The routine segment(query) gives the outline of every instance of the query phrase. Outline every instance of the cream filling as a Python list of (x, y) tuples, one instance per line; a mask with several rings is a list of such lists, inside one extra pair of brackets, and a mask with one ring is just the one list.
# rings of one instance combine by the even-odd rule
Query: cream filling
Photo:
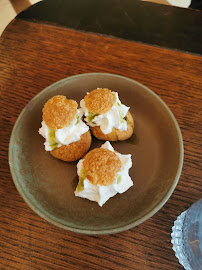
[(51, 151), (63, 145), (68, 145), (79, 140), (80, 140), (81, 135), (85, 133), (89, 130), (89, 127), (81, 120), (82, 114), (79, 109), (78, 111), (77, 109), (77, 114), (74, 120), (67, 126), (61, 129), (53, 129), (47, 126), (45, 122), (43, 121), (41, 122), (42, 126), (39, 130), (39, 134), (43, 136), (46, 140), (44, 144), (45, 146), (45, 150), (47, 151)]
[(106, 113), (102, 114), (95, 114), (91, 112), (90, 113), (86, 107), (85, 108), (85, 103), (84, 99), (80, 101), (81, 110), (82, 110), (85, 117), (85, 121), (89, 124), (88, 125), (93, 127), (96, 126), (100, 126), (101, 131), (106, 135), (107, 134), (111, 133), (113, 128), (119, 129), (121, 131), (126, 131), (127, 129), (127, 122), (125, 119), (125, 117), (129, 109), (130, 108), (122, 104), (120, 100), (119, 101), (118, 93), (114, 92), (112, 93), (116, 96), (116, 100), (110, 111)]
[[(133, 184), (133, 182), (130, 177), (129, 174), (129, 170), (132, 166), (131, 154), (125, 155), (123, 155), (119, 153), (115, 152), (115, 153), (119, 158), (122, 164), (121, 168), (117, 175), (112, 184), (107, 186), (97, 185), (92, 184), (86, 177), (83, 181), (83, 187), (78, 188), (78, 185), (75, 192), (75, 196), (79, 196), (79, 197), (88, 199), (92, 201), (95, 201), (101, 206), (111, 197), (115, 196), (118, 193), (123, 193), (129, 189)], [(109, 142), (105, 142), (101, 147), (101, 148), (105, 148), (110, 150), (110, 151), (114, 152), (114, 150), (112, 146)], [(78, 162), (77, 167), (77, 173), (80, 177), (80, 173), (82, 169), (83, 158)]]

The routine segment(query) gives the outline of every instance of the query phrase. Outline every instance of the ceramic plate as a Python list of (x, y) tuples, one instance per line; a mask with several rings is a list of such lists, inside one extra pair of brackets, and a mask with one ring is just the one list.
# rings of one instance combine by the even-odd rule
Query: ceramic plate
[[(146, 220), (158, 211), (170, 197), (178, 181), (181, 172), (183, 160), (183, 144), (180, 130), (174, 116), (164, 102), (153, 92), (141, 84), (131, 79), (117, 75), (100, 73), (90, 73), (70, 77), (57, 82), (43, 90), (28, 103), (18, 118), (12, 132), (9, 149), (9, 163), (14, 182), (20, 194), (31, 208), (43, 218), (55, 225), (65, 229), (80, 233), (95, 234), (116, 233), (134, 227)], [(97, 203), (77, 197), (74, 194), (78, 181), (76, 174), (76, 162), (68, 163), (56, 159), (44, 150), (44, 139), (38, 134), (38, 130), (41, 125), (42, 117), (42, 109), (46, 101), (55, 95), (61, 94), (78, 102), (85, 96), (87, 91), (90, 91), (98, 87), (107, 88), (118, 92), (121, 102), (130, 107), (130, 111), (134, 118), (135, 125), (133, 137), (124, 142), (112, 142), (113, 148), (123, 154), (132, 154), (133, 167), (129, 171), (134, 184), (125, 194), (118, 194), (100, 207)], [(103, 142), (94, 139), (90, 148), (100, 147)]]

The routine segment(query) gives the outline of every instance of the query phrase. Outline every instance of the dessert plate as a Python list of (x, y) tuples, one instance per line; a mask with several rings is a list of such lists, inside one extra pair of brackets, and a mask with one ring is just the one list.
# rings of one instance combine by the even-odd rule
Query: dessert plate
[[(74, 232), (90, 234), (106, 234), (119, 232), (134, 227), (148, 219), (162, 207), (171, 195), (174, 190), (180, 176), (183, 162), (183, 143), (181, 133), (176, 120), (166, 104), (153, 92), (143, 85), (131, 79), (114, 74), (100, 73), (89, 73), (69, 77), (50, 85), (31, 100), (19, 115), (12, 132), (9, 148), (9, 164), (15, 186), (28, 205), (40, 216), (55, 225)], [(128, 191), (122, 194), (118, 194), (101, 207), (97, 203), (77, 197), (74, 194), (78, 181), (76, 173), (76, 162), (68, 163), (56, 159), (44, 150), (44, 139), (38, 134), (38, 130), (41, 125), (42, 117), (42, 109), (46, 101), (55, 95), (61, 94), (78, 102), (90, 91), (98, 87), (107, 88), (118, 92), (121, 102), (130, 107), (130, 111), (134, 118), (135, 125), (133, 137), (124, 142), (111, 142), (114, 149), (123, 154), (132, 154), (133, 165), (129, 172), (134, 184)], [(91, 149), (102, 146), (103, 142), (93, 138)]]

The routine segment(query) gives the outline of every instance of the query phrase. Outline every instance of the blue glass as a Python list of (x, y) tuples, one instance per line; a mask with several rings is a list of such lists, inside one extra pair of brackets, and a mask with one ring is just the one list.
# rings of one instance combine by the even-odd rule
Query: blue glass
[(177, 258), (178, 258), (180, 263), (183, 265), (186, 270), (198, 270), (202, 269), (202, 199), (201, 199), (195, 203), (186, 211), (181, 214), (174, 223), (172, 230), (172, 239), (171, 241), (173, 245), (173, 249)]

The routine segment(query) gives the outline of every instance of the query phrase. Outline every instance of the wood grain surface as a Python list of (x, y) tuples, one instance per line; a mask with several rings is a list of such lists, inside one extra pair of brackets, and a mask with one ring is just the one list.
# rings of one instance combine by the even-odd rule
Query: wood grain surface
[(165, 48), (176, 49), (187, 52), (193, 53), (202, 54), (201, 32), (202, 26), (202, 11), (193, 9), (177, 8), (173, 6), (162, 5), (144, 1), (134, 0), (104, 0), (100, 1), (88, 0), (76, 0), (72, 1), (60, 0), (44, 0), (30, 7), (30, 8), (20, 13), (17, 18), (30, 21), (38, 21), (74, 29), (80, 31), (84, 31), (109, 35), (122, 39), (160, 46)]
[[(1, 118), (1, 160), (0, 209), (0, 269), (8, 270), (18, 269), (23, 270), (34, 269), (38, 270), (43, 269), (136, 269), (147, 270), (151, 269), (170, 270), (182, 269), (172, 250), (171, 239), (171, 231), (174, 221), (181, 212), (185, 210), (194, 202), (202, 197), (201, 164), (201, 142), (202, 137), (201, 122), (202, 58), (199, 56), (123, 40), (42, 24), (14, 20), (4, 32), (0, 42)], [(184, 141), (185, 154), (183, 170), (178, 184), (172, 196), (160, 211), (144, 223), (135, 228), (118, 234), (101, 236), (91, 236), (75, 234), (53, 226), (34, 213), (23, 200), (18, 193), (13, 183), (8, 166), (8, 148), (10, 135), (14, 124), (20, 112), (28, 102), (32, 98), (44, 88), (56, 81), (69, 76), (89, 72), (108, 72), (127, 76), (144, 84), (157, 93), (167, 104), (174, 114), (181, 128)]]

